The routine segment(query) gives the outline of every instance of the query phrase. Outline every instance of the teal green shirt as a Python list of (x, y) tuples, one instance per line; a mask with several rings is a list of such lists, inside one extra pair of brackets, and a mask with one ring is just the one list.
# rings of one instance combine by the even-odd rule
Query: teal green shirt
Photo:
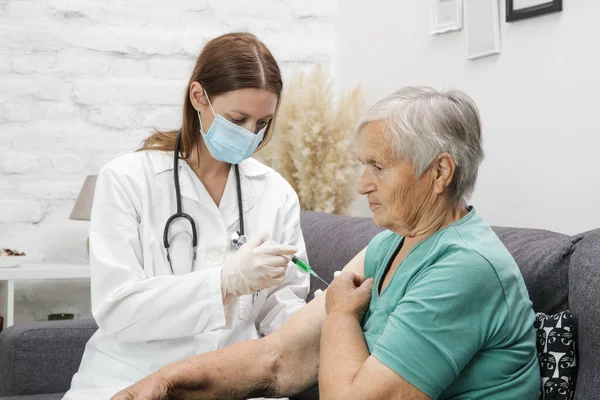
[(401, 247), (404, 238), (389, 231), (380, 232), (369, 244), (365, 260), (365, 276), (376, 278), (370, 306), (362, 322), (365, 339), (371, 354), (376, 358), (433, 399), (509, 399), (528, 400), (538, 399), (540, 394), (540, 374), (537, 359), (532, 305), (520, 271), (513, 258), (489, 226), (472, 209), (466, 216), (416, 245), (399, 266), (388, 286), (380, 293), (379, 289), (389, 265)]

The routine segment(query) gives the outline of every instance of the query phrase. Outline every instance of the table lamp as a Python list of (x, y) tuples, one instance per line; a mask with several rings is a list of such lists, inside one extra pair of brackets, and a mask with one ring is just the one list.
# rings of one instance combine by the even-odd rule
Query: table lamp
[[(89, 221), (92, 207), (94, 192), (97, 176), (95, 175), (90, 175), (86, 177), (77, 199), (69, 217), (70, 220), (84, 220)], [(86, 248), (89, 255), (89, 237), (86, 241)]]

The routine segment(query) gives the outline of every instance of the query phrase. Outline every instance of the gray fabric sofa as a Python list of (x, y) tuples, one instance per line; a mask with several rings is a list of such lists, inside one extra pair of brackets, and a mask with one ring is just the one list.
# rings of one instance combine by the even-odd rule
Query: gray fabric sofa
[[(494, 227), (495, 231), (516, 260), (523, 273), (535, 310), (549, 314), (568, 309), (572, 312), (578, 332), (578, 371), (575, 400), (600, 400), (600, 229), (571, 236), (543, 230), (500, 227)], [(94, 321), (70, 321), (66, 322), (49, 322), (11, 327), (0, 334), (0, 396), (16, 396), (20, 399), (61, 399), (61, 394), (68, 389), (71, 377), (77, 368), (86, 342), (96, 329)], [(340, 269), (381, 230), (368, 218), (345, 217), (311, 212), (303, 212), (301, 221), (311, 266), (326, 280), (332, 280), (334, 271)], [(314, 388), (296, 397), (298, 399), (318, 399), (318, 392)], [(325, 285), (313, 279), (311, 292)]]

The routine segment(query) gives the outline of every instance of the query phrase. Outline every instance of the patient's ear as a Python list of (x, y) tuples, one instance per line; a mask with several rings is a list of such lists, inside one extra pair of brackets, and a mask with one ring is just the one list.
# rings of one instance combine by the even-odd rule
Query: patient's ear
[(431, 166), (433, 176), (434, 190), (435, 194), (442, 194), (452, 182), (456, 168), (456, 164), (452, 156), (447, 153), (442, 153), (435, 158)]

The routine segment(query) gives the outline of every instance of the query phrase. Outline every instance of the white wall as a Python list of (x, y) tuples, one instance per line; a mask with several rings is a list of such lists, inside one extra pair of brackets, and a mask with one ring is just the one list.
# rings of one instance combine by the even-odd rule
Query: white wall
[[(168, 0), (130, 0), (122, 2), (103, 0), (5, 0), (0, 2), (0, 247), (15, 248), (40, 257), (46, 262), (86, 262), (85, 247), (88, 223), (67, 220), (85, 175), (97, 173), (101, 165), (117, 155), (135, 150), (153, 127), (178, 127), (185, 85), (203, 43), (216, 35), (234, 30), (246, 30), (255, 34), (271, 48), (286, 76), (296, 66), (304, 68), (318, 61), (331, 66), (335, 47), (334, 15), (336, 11), (337, 0)], [(52, 283), (37, 282), (18, 286), (16, 322), (43, 318), (50, 312), (73, 312), (82, 317), (89, 316), (89, 286), (86, 282)]]
[[(478, 184), (472, 202), (491, 224), (511, 226), (543, 228), (571, 234), (600, 227), (600, 166), (598, 159), (600, 140), (598, 116), (600, 112), (600, 46), (599, 42), (600, 4), (597, 0), (565, 0), (563, 12), (512, 23), (504, 22), (504, 5), (501, 6), (502, 51), (500, 55), (473, 61), (466, 60), (465, 30), (430, 37), (428, 1), (347, 0), (340, 2), (337, 19), (337, 75), (341, 88), (362, 82), (372, 102), (405, 85), (453, 86), (470, 94), (480, 107), (483, 122), (486, 157), (481, 169)], [(363, 200), (356, 203), (357, 214), (371, 215)]]

